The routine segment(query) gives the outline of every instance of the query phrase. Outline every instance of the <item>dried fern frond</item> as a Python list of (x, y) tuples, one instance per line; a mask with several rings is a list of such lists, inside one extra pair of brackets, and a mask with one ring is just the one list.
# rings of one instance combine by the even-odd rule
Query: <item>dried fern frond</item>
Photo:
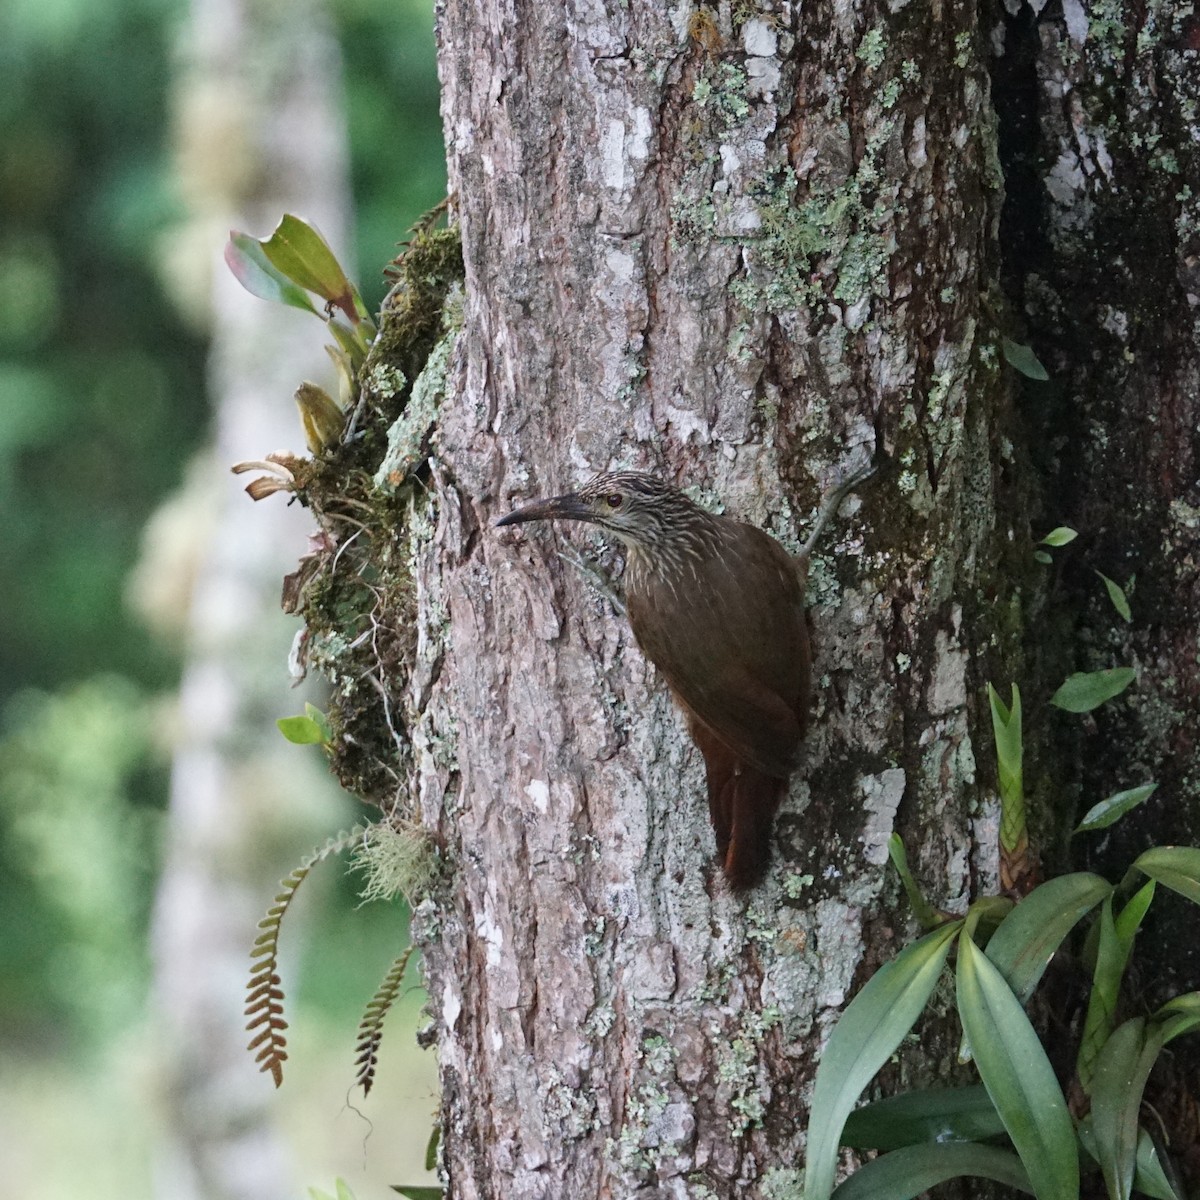
[(348, 848), (364, 836), (367, 827), (357, 826), (331, 838), (281, 881), (280, 890), (258, 927), (260, 931), (251, 950), (252, 961), (245, 1013), (249, 1019), (246, 1028), (253, 1036), (246, 1049), (255, 1052), (260, 1071), (270, 1072), (277, 1088), (281, 1085), (283, 1062), (287, 1059), (285, 1031), (287, 1023), (283, 1018), (284, 994), (277, 971), (279, 933), (282, 920), (299, 886), (317, 863)]
[(410, 944), (393, 963), (366, 1008), (359, 1024), (356, 1045), (356, 1084), (362, 1086), (364, 1096), (368, 1095), (373, 1083), (382, 1035), (383, 1022), (398, 996), (401, 982), (414, 947)]

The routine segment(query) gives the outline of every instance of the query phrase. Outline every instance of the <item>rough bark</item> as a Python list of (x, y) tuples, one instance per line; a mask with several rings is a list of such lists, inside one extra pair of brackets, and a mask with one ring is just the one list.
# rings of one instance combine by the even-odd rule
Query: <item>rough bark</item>
[[(430, 463), (434, 525), (415, 543), (421, 661), (408, 696), (423, 822), (443, 844), (453, 875), (446, 893), (420, 910), (442, 1072), (444, 1161), (452, 1197), (782, 1196), (798, 1179), (806, 1098), (821, 1041), (856, 980), (895, 947), (894, 885), (885, 873), (887, 835), (899, 827), (935, 902), (953, 908), (995, 881), (993, 796), (976, 767), (971, 715), (988, 652), (1012, 653), (1010, 544), (1026, 547), (1026, 529), (996, 524), (997, 498), (1020, 485), (993, 320), (983, 302), (996, 283), (1000, 180), (984, 47), (974, 6), (800, 10), (787, 2), (699, 11), (655, 3), (546, 5), (449, 0), (439, 9), (443, 112), (466, 269), (464, 312)], [(815, 727), (778, 825), (778, 860), (769, 882), (744, 905), (726, 894), (712, 868), (701, 766), (663, 687), (607, 598), (563, 558), (579, 551), (612, 570), (618, 557), (567, 531), (498, 535), (491, 523), (515, 501), (568, 489), (600, 468), (650, 469), (794, 544), (836, 474), (881, 451), (896, 467), (848, 507), (809, 582), (817, 646)], [(948, 1063), (934, 1030), (923, 1054), (927, 1074)]]

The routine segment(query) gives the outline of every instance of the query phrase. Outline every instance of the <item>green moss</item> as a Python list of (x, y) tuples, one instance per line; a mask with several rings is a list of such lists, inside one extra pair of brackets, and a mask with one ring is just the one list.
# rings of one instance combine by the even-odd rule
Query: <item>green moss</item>
[[(380, 312), (379, 332), (358, 375), (359, 400), (348, 436), (328, 453), (297, 468), (297, 497), (312, 510), (320, 529), (312, 550), (284, 586), (287, 608), (303, 617), (307, 633), (301, 657), (330, 680), (331, 766), (347, 790), (404, 818), (403, 784), (411, 752), (407, 726), (412, 716), (396, 709), (417, 654), (415, 589), (411, 578), (413, 540), (432, 535), (428, 493), (409, 481), (423, 467), (424, 449), (435, 417), (454, 338), (445, 328), (461, 320), (458, 283), (463, 272), (458, 230), (421, 228), (390, 270), (396, 281)], [(453, 767), (456, 747), (453, 728), (431, 734), (435, 760)], [(409, 433), (389, 440), (389, 430), (396, 426)], [(392, 469), (379, 473), (390, 452)], [(380, 704), (381, 691), (392, 700)]]

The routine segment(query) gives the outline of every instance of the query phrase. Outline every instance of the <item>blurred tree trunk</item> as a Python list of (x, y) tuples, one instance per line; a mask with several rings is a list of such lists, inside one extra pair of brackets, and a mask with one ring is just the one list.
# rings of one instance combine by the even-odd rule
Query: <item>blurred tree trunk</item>
[(249, 943), (276, 881), (330, 826), (318, 765), (279, 738), (273, 719), (302, 707), (283, 670), (295, 625), (278, 608), (280, 579), (304, 549), (312, 518), (297, 509), (267, 504), (253, 510), (229, 464), (295, 443), (302, 437), (291, 394), (304, 375), (323, 379), (329, 371), (316, 329), (294, 314), (243, 292), (219, 259), (230, 226), (266, 236), (287, 209), (303, 211), (341, 247), (348, 217), (348, 165), (340, 97), (340, 60), (319, 2), (284, 8), (258, 0), (242, 6), (195, 0), (183, 36), (178, 92), (180, 173), (192, 224), (172, 237), (179, 288), (211, 330), (210, 379), (215, 421), (212, 451), (196, 465), (185, 504), (211, 513), (207, 530), (190, 533), (195, 583), (190, 596), (164, 595), (184, 624), (186, 649), (165, 856), (154, 929), (157, 1004), (170, 1056), (157, 1194), (172, 1200), (292, 1197), (299, 1186), (268, 1114), (275, 1097), (247, 1052), (242, 1010)]
[[(797, 5), (514, 5), (503, 0), (444, 0), (439, 25), (444, 119), (466, 263), (465, 320), (432, 461), (438, 526), (418, 551), (421, 630), (436, 666), (414, 681), (422, 817), (447, 848), (456, 873), (447, 907), (425, 912), (425, 953), (442, 1066), (444, 1163), (451, 1197), (781, 1197), (799, 1181), (807, 1100), (822, 1041), (848, 996), (906, 934), (885, 844), (898, 829), (935, 903), (954, 909), (996, 884), (995, 811), (982, 682), (1021, 671), (1011, 605), (1034, 573), (1020, 432), (1014, 426), (996, 319), (1002, 186), (980, 11), (971, 2), (913, 15), (884, 3), (800, 13)], [(651, 470), (797, 546), (825, 488), (843, 471), (882, 451), (895, 467), (847, 506), (819, 553), (808, 585), (817, 647), (814, 727), (779, 821), (773, 873), (746, 905), (729, 897), (714, 870), (701, 762), (657, 677), (608, 601), (561, 557), (574, 546), (612, 568), (619, 559), (572, 529), (493, 530), (494, 519), (533, 495), (563, 492), (613, 465)], [(944, 1074), (953, 1059), (954, 1033), (936, 1020), (906, 1053), (905, 1075)]]

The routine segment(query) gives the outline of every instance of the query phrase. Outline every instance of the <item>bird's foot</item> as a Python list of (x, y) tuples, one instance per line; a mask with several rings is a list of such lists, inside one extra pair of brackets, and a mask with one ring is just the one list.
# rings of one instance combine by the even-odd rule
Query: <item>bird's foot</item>
[(603, 569), (584, 559), (572, 550), (559, 550), (558, 554), (561, 559), (576, 569), (609, 601), (620, 616), (626, 616), (625, 603), (614, 588), (612, 579)]

